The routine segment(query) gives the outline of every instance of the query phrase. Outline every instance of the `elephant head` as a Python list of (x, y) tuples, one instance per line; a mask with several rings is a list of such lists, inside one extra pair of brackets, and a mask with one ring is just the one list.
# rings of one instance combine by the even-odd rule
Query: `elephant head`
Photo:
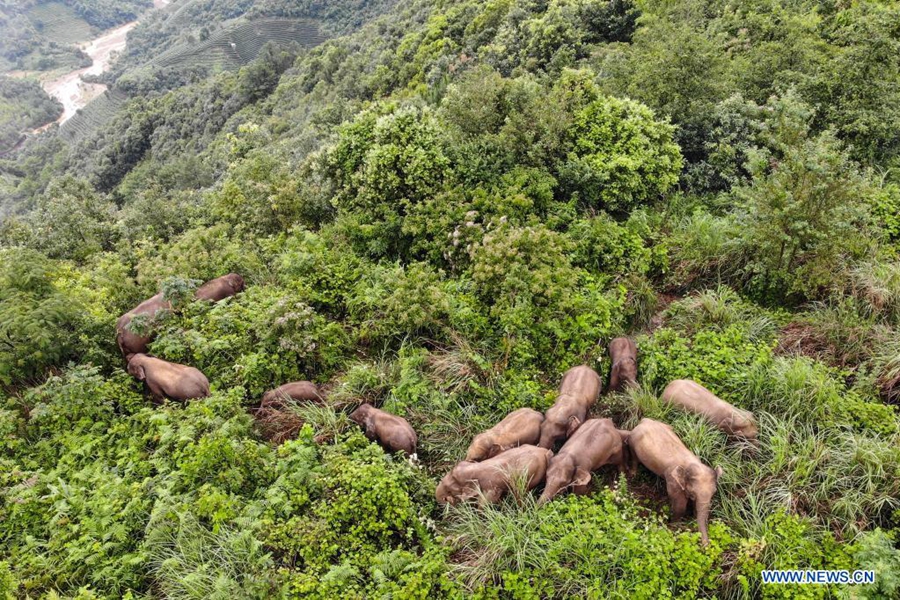
[(236, 273), (231, 273), (226, 276), (228, 283), (236, 293), (242, 292), (244, 290), (245, 284), (244, 280), (242, 276)]
[(488, 459), (498, 454), (502, 451), (502, 446), (496, 444), (490, 436), (479, 435), (474, 438), (472, 443), (469, 447), (464, 461), (476, 462)]
[(667, 485), (670, 496), (681, 498), (683, 502), (690, 500), (694, 502), (697, 521), (703, 546), (708, 544), (708, 521), (712, 498), (716, 491), (718, 479), (722, 473), (721, 467), (711, 468), (699, 462), (695, 462), (686, 466), (678, 465), (671, 470), (671, 483), (667, 480)]
[(558, 440), (570, 438), (583, 422), (576, 416), (571, 416), (561, 423), (554, 420), (548, 415), (547, 419), (543, 423), (541, 427), (541, 436), (538, 446), (542, 448), (553, 450)]
[(752, 413), (741, 410), (737, 410), (732, 413), (730, 428), (736, 434), (748, 440), (756, 442), (758, 435), (758, 428)]
[(372, 408), (372, 406), (368, 404), (362, 404), (356, 409), (350, 413), (349, 418), (356, 423), (364, 427)]
[(146, 374), (141, 354), (132, 354), (128, 359), (127, 372), (138, 380), (143, 382), (146, 378)]
[(591, 473), (575, 465), (575, 462), (571, 456), (559, 455), (551, 458), (547, 471), (545, 488), (537, 503), (541, 505), (551, 500), (568, 486), (581, 487), (590, 483), (592, 477)]

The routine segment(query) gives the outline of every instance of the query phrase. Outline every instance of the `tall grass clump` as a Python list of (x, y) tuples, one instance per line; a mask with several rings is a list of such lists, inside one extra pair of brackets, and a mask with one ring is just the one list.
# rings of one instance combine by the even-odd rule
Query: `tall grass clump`
[(510, 497), (500, 504), (479, 509), (469, 504), (449, 509), (448, 541), (457, 553), (454, 571), (469, 591), (500, 585), (514, 597), (568, 598), (573, 597), (697, 597), (714, 588), (721, 573), (720, 560), (730, 537), (720, 524), (711, 527), (711, 544), (705, 551), (698, 545), (696, 533), (677, 533), (669, 529), (656, 515), (648, 514), (635, 503), (622, 482), (617, 490), (603, 489), (589, 496), (565, 496), (538, 509), (533, 498), (527, 494), (517, 501)]
[(273, 578), (272, 562), (249, 522), (240, 527), (223, 527), (214, 532), (201, 525), (191, 513), (179, 514), (176, 521), (156, 532), (152, 541), (150, 566), (154, 580), (166, 597), (178, 600), (231, 600), (235, 598), (269, 597), (277, 592), (277, 583)]

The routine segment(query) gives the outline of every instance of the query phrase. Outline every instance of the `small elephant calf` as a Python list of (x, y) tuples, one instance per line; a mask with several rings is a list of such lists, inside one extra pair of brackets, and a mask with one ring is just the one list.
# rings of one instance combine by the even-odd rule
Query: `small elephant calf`
[(538, 445), (543, 448), (553, 449), (559, 441), (571, 436), (586, 418), (589, 410), (596, 402), (602, 389), (602, 383), (598, 374), (588, 366), (582, 365), (568, 370), (564, 375), (557, 399), (553, 406), (546, 411), (546, 416), (541, 426), (541, 437)]
[(273, 408), (277, 409), (281, 408), (286, 400), (317, 402), (322, 400), (323, 398), (318, 388), (313, 382), (307, 381), (297, 381), (285, 384), (264, 393), (261, 400), (260, 408), (265, 409)]
[(194, 295), (195, 299), (216, 302), (239, 293), (244, 290), (244, 279), (238, 274), (234, 273), (230, 273), (211, 280), (201, 286), (196, 290)]
[(608, 391), (613, 392), (622, 391), (626, 386), (637, 386), (637, 346), (632, 339), (625, 337), (619, 337), (610, 341), (609, 352), (611, 363), (610, 381)]
[(673, 404), (691, 412), (705, 417), (708, 421), (728, 434), (752, 441), (756, 441), (758, 434), (758, 428), (754, 417), (751, 412), (737, 408), (725, 401), (719, 398), (703, 386), (691, 380), (674, 380), (666, 387), (662, 394), (662, 400), (667, 403)]
[(539, 440), (541, 432), (541, 425), (544, 419), (544, 415), (537, 411), (530, 408), (521, 408), (512, 412), (493, 427), (476, 436), (467, 451), (465, 460), (475, 462), (491, 458), (509, 449), (525, 444), (536, 444)]
[(403, 451), (410, 457), (416, 454), (417, 436), (414, 430), (405, 419), (376, 408), (369, 404), (363, 404), (350, 414), (350, 419), (364, 427), (366, 436), (372, 441), (376, 441), (383, 447), (391, 452)]
[(611, 419), (589, 419), (582, 424), (550, 461), (546, 476), (547, 482), (538, 504), (546, 503), (571, 485), (576, 494), (586, 493), (592, 477), (591, 472), (605, 465), (612, 464), (617, 466), (620, 472), (625, 472), (628, 466), (629, 451), (624, 439), (631, 433), (617, 429)]
[(496, 503), (508, 492), (513, 481), (521, 477), (525, 478), (527, 490), (531, 490), (544, 480), (550, 459), (553, 455), (552, 451), (532, 445), (521, 445), (482, 462), (461, 461), (442, 479), (436, 489), (435, 495), (438, 502), (442, 504), (453, 504), (479, 497), (479, 489), (482, 495), (479, 502)]
[(145, 382), (155, 400), (161, 400), (166, 397), (176, 400), (187, 400), (206, 397), (210, 395), (209, 381), (204, 374), (195, 368), (162, 360), (142, 353), (128, 356), (127, 372), (138, 380)]

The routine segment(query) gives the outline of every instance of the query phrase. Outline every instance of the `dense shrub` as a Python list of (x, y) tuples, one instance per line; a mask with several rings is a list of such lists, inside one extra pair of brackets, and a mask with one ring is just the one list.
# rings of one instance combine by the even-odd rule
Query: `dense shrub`
[(672, 141), (673, 129), (670, 125), (657, 121), (652, 111), (637, 102), (608, 97), (595, 100), (576, 115), (574, 122), (574, 147), (563, 169), (562, 180), (572, 193), (577, 193), (584, 204), (613, 211), (626, 211), (658, 199), (677, 183), (682, 164), (679, 147)]
[(55, 277), (57, 267), (43, 255), (33, 251), (7, 249), (0, 252), (0, 334), (4, 341), (0, 346), (0, 383), (7, 385), (24, 380), (38, 380), (46, 368), (59, 365), (72, 356), (76, 340), (75, 333), (82, 318), (82, 308), (58, 286)]

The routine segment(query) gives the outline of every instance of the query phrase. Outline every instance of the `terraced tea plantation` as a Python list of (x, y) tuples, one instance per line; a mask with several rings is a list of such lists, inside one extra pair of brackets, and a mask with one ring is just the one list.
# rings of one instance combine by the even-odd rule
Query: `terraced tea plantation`
[(74, 142), (80, 140), (98, 127), (108, 122), (128, 99), (127, 95), (120, 91), (111, 89), (100, 95), (77, 113), (60, 127), (60, 136), (67, 141)]
[(76, 44), (90, 39), (95, 32), (89, 24), (76, 14), (72, 8), (60, 2), (51, 2), (36, 5), (28, 11), (28, 17), (39, 31), (49, 40), (61, 44)]
[(248, 63), (255, 58), (266, 43), (271, 42), (286, 44), (296, 43), (302, 46), (313, 46), (321, 43), (324, 39), (317, 25), (311, 21), (288, 19), (273, 18), (244, 22), (224, 29), (212, 35), (209, 39), (194, 45), (176, 47), (158, 56), (149, 64), (160, 67), (177, 68), (202, 67), (212, 69), (236, 69)]

